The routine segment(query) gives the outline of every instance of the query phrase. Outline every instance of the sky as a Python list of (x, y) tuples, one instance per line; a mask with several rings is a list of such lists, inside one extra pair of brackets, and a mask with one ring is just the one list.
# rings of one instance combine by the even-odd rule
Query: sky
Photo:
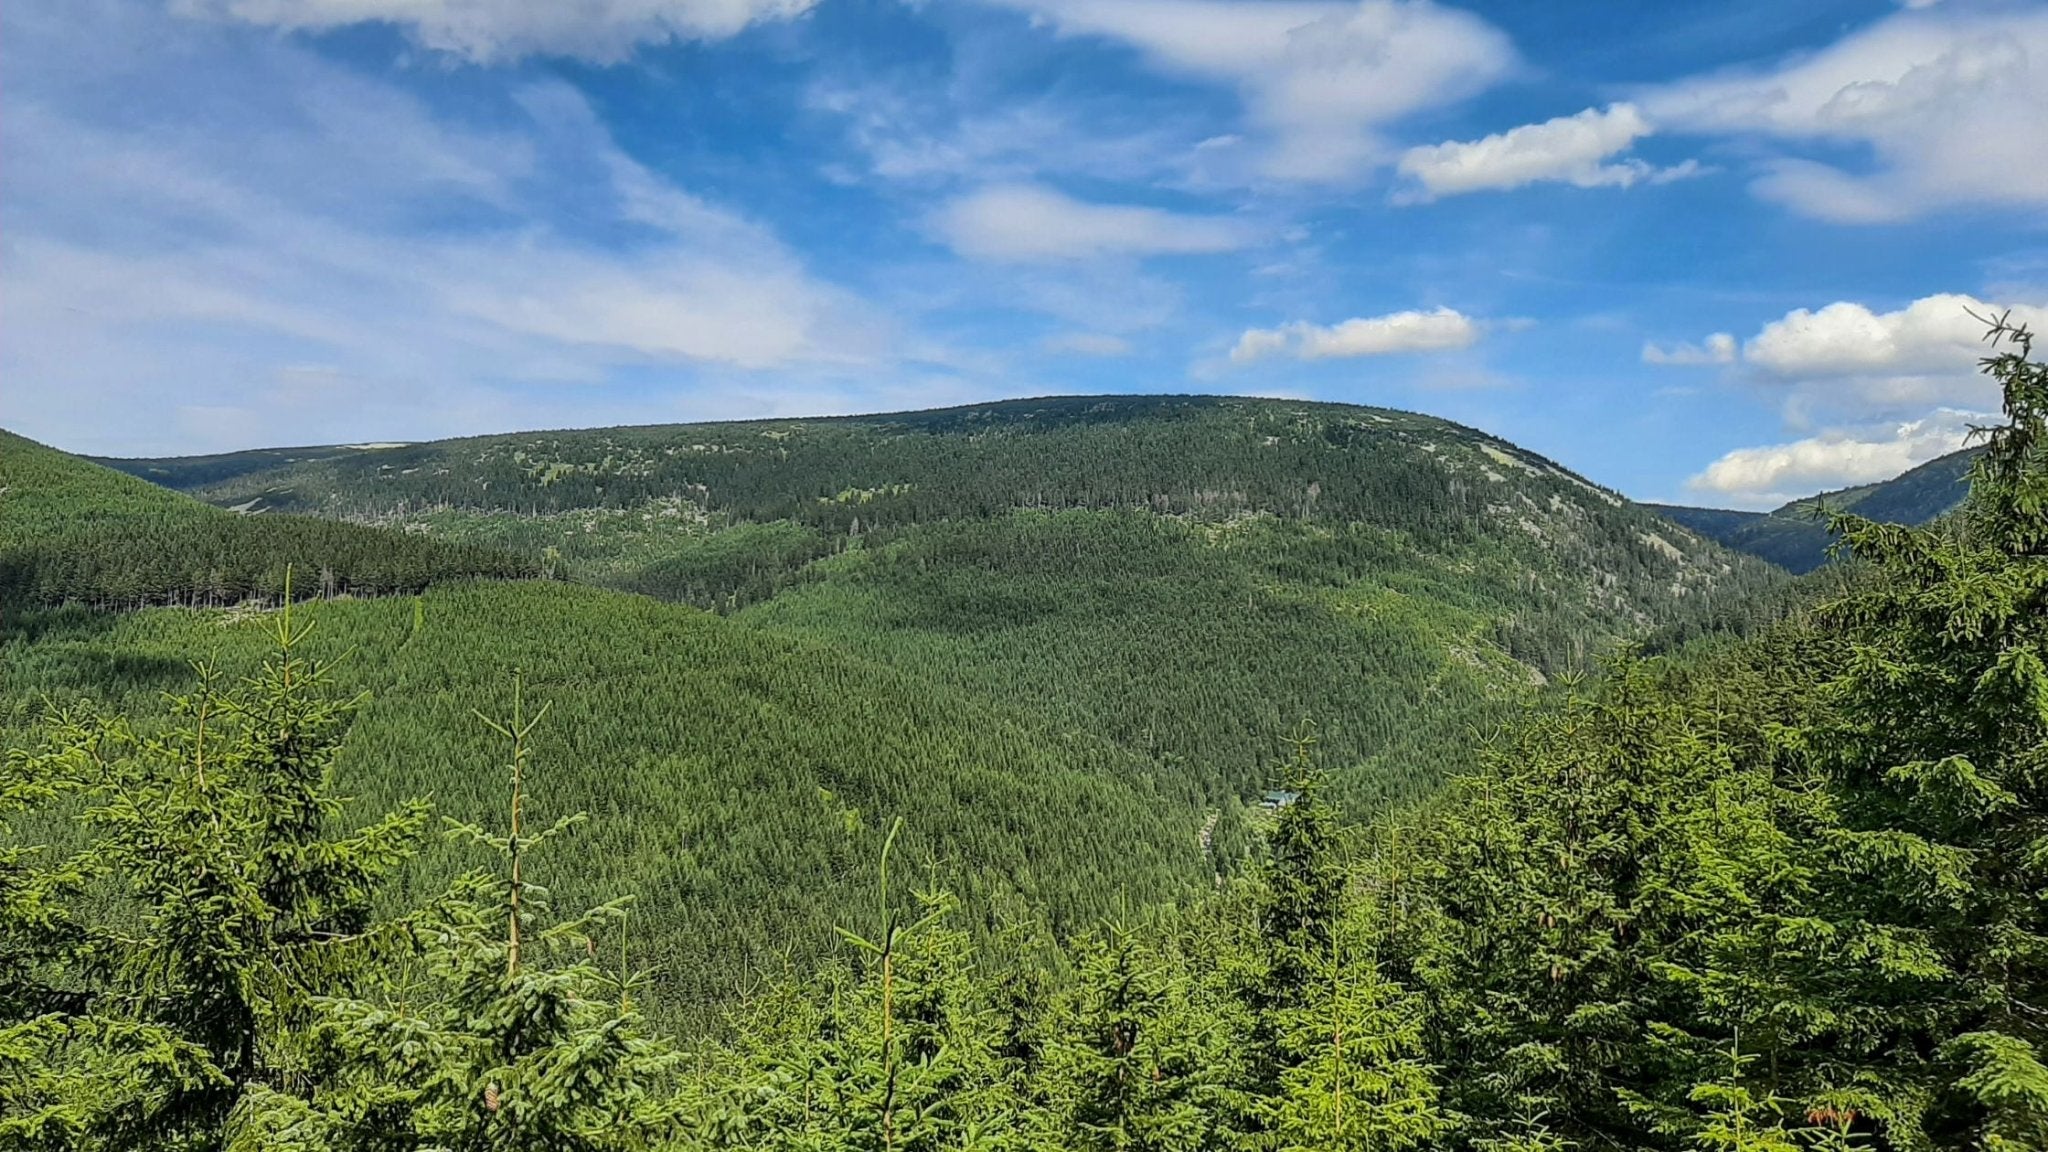
[(1997, 408), (1972, 312), (2005, 311), (2048, 330), (2048, 3), (2004, 0), (1548, 0), (10, 0), (0, 8), (0, 425), (75, 452), (178, 455), (282, 444), (401, 441), (523, 429), (890, 411), (1022, 396), (1112, 392), (1232, 393), (1374, 404), (1443, 415), (1507, 438), (1636, 498), (1746, 508), (1891, 475), (1953, 449)]

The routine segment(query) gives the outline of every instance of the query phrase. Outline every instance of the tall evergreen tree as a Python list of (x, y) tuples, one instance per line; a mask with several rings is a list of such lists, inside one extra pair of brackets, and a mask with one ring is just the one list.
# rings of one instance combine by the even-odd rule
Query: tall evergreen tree
[(413, 927), (418, 961), (398, 964), (393, 977), (367, 995), (323, 997), (316, 1038), (318, 1086), (310, 1095), (266, 1093), (234, 1132), (233, 1148), (320, 1152), (505, 1152), (543, 1148), (565, 1152), (621, 1152), (657, 1147), (675, 1127), (676, 1108), (669, 1074), (677, 1059), (667, 1045), (645, 1035), (630, 998), (629, 974), (609, 980), (597, 963), (597, 935), (624, 925), (624, 902), (614, 902), (564, 920), (551, 917), (546, 889), (530, 879), (528, 856), (582, 821), (569, 815), (535, 834), (525, 824), (531, 735), (547, 710), (528, 715), (515, 672), (512, 713), (504, 719), (479, 718), (507, 741), (510, 819), (504, 835), (459, 823), (450, 832), (497, 853), (503, 869), (470, 874)]
[(427, 809), (417, 802), (349, 834), (332, 830), (345, 800), (331, 788), (332, 760), (358, 702), (331, 695), (326, 664), (301, 653), (311, 626), (295, 623), (288, 597), (274, 622), (275, 653), (255, 678), (237, 686), (202, 664), (194, 691), (170, 700), (172, 721), (162, 733), (143, 733), (123, 719), (75, 712), (55, 719), (38, 754), (18, 762), (30, 777), (61, 781), (82, 795), (94, 843), (67, 870), (112, 886), (135, 911), (132, 925), (95, 928), (81, 946), (72, 1013), (44, 1018), (36, 1027), (84, 1046), (65, 1078), (78, 1093), (64, 1120), (79, 1147), (211, 1148), (232, 1117), (260, 1093), (305, 1091), (308, 1071), (301, 1041), (315, 994), (351, 986), (389, 930), (371, 915), (378, 885), (412, 855)]

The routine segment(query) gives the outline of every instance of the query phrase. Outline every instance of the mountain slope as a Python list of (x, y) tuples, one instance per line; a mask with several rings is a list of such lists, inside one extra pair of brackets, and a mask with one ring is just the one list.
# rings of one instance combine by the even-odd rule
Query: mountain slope
[[(1323, 752), (1360, 808), (1428, 789), (1472, 730), (1489, 724), (1548, 675), (1583, 666), (1621, 637), (1740, 609), (1775, 579), (1766, 568), (1681, 531), (1539, 457), (1471, 429), (1411, 413), (1338, 405), (1209, 397), (1059, 397), (879, 416), (542, 432), (342, 452), (199, 489), (217, 504), (361, 518), (434, 535), (543, 553), (559, 574), (719, 610), (758, 627), (825, 640), (896, 668), (1026, 706), (1071, 732), (1110, 740), (1175, 770), (1209, 804), (1264, 787), (1285, 735), (1306, 718), (1319, 725)], [(132, 461), (132, 471), (180, 473), (175, 463)]]
[[(899, 855), (912, 879), (943, 881), (983, 915), (1035, 913), (1057, 932), (1082, 931), (1124, 899), (1141, 908), (1202, 888), (1210, 877), (1197, 836), (1204, 814), (1172, 791), (1155, 786), (1151, 766), (1107, 741), (1051, 736), (1031, 714), (827, 648), (629, 595), (536, 580), (441, 587), (413, 599), (338, 601), (298, 609), (316, 628), (307, 650), (338, 664), (339, 691), (370, 694), (343, 744), (336, 782), (365, 815), (426, 795), (446, 817), (504, 825), (505, 751), (471, 710), (494, 714), (510, 702), (510, 669), (522, 669), (527, 700), (550, 707), (535, 736), (527, 783), (530, 820), (587, 811), (594, 825), (566, 841), (550, 884), (565, 908), (636, 892), (635, 952), (658, 965), (670, 1008), (716, 1003), (762, 972), (804, 965), (834, 945), (833, 927), (873, 904), (872, 862), (892, 818), (907, 818)], [(191, 681), (187, 660), (207, 654), (229, 678), (252, 670), (267, 651), (268, 614), (160, 609), (115, 615), (72, 610), (49, 614), (0, 635), (0, 736), (18, 740), (46, 696), (62, 701), (82, 695), (145, 717)], [(476, 860), (465, 847), (437, 840), (408, 878), (409, 894), (424, 895)]]
[(1666, 505), (1648, 505), (1652, 510), (1702, 535), (1802, 574), (1826, 564), (1831, 543), (1823, 512), (1851, 512), (1876, 521), (1918, 525), (1927, 523), (1955, 509), (1967, 494), (1969, 473), (1982, 449), (1968, 448), (1915, 467), (1892, 480), (1833, 491), (1794, 501), (1767, 513)]
[[(1253, 804), (1306, 724), (1338, 794), (1359, 816), (1428, 794), (1483, 732), (1513, 715), (1551, 675), (1586, 666), (1626, 638), (1740, 611), (1787, 579), (1494, 437), (1421, 415), (1336, 405), (1182, 397), (1082, 397), (872, 417), (536, 433), (325, 453), (242, 474), (246, 460), (123, 463), (141, 475), (230, 478), (198, 489), (234, 525), (285, 523), (312, 511), (377, 539), (505, 548), (579, 582), (478, 583), (430, 591), (419, 604), (387, 600), (321, 607), (322, 642), (354, 650), (346, 675), (375, 698), (344, 745), (345, 786), (371, 804), (428, 789), (453, 816), (481, 816), (500, 800), (497, 757), (467, 710), (492, 706), (517, 665), (536, 699), (553, 700), (537, 787), (552, 811), (591, 810), (605, 831), (571, 897), (643, 892), (648, 946), (666, 959), (677, 1000), (712, 1001), (757, 967), (806, 963), (866, 904), (877, 832), (901, 815), (928, 866), (962, 892), (984, 929), (1016, 910), (1048, 915), (1058, 931), (1205, 888), (1242, 862)], [(7, 685), (148, 700), (180, 672), (175, 657), (213, 650), (246, 667), (258, 637), (235, 613), (159, 611), (121, 616), (63, 613), (5, 638)]]
[(79, 602), (130, 606), (166, 602), (226, 603), (281, 592), (287, 566), (296, 566), (301, 588), (330, 594), (415, 591), (436, 580), (464, 576), (515, 576), (529, 574), (534, 567), (499, 549), (465, 542), (440, 541), (310, 517), (245, 518), (0, 430), (0, 604)]

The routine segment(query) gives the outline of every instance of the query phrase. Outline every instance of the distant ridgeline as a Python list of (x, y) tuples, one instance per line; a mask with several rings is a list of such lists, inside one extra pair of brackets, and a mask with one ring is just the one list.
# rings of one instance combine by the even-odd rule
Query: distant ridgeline
[[(1345, 405), (1197, 397), (1090, 397), (1021, 401), (901, 415), (531, 433), (399, 446), (341, 446), (109, 464), (197, 495), (215, 509), (14, 440), (6, 467), (72, 477), (29, 502), (0, 495), (0, 529), (33, 564), (35, 598), (127, 605), (153, 598), (113, 582), (167, 564), (154, 583), (186, 594), (233, 554), (266, 581), (289, 555), (354, 587), (431, 583), (441, 575), (540, 572), (558, 580), (429, 590), (421, 601), (319, 608), (317, 642), (350, 651), (349, 684), (378, 694), (350, 732), (336, 767), (345, 790), (379, 804), (428, 790), (448, 816), (477, 820), (492, 811), (467, 710), (513, 664), (526, 669), (534, 696), (558, 702), (544, 735), (551, 809), (591, 811), (610, 837), (587, 871), (563, 879), (564, 900), (640, 892), (647, 947), (665, 960), (664, 998), (717, 1001), (757, 969), (809, 964), (859, 908), (863, 870), (891, 819), (905, 817), (904, 860), (963, 895), (981, 935), (1028, 913), (1063, 931), (1211, 887), (1243, 866), (1290, 734), (1311, 721), (1333, 796), (1358, 818), (1431, 794), (1482, 733), (1513, 717), (1544, 683), (1635, 637), (1665, 644), (1772, 614), (1790, 581), (1781, 571), (1689, 532), (1516, 446), (1440, 419)], [(156, 611), (119, 618), (56, 616), (0, 639), (17, 724), (35, 691), (95, 696), (145, 711), (193, 655), (247, 669), (261, 638), (229, 614)], [(72, 574), (27, 511), (55, 507), (78, 515), (37, 512), (107, 558)], [(134, 527), (102, 537), (85, 511), (132, 505)], [(317, 532), (363, 547), (362, 554), (311, 547)], [(455, 867), (434, 855), (421, 878)]]
[(438, 579), (467, 576), (513, 577), (534, 574), (535, 564), (488, 545), (432, 539), (309, 517), (250, 518), (236, 515), (0, 430), (0, 605), (77, 603), (124, 608), (163, 604), (221, 605), (281, 595), (287, 566), (296, 566), (300, 589), (312, 594), (384, 594), (417, 591)]
[[(2048, 369), (2001, 319), (1985, 369), (2005, 398), (1961, 511), (1922, 529), (1845, 515), (1835, 524), (1855, 559), (1819, 602), (1739, 640), (1607, 660), (1472, 752), (1454, 732), (1527, 697), (1551, 627), (1583, 627), (1590, 647), (1793, 583), (1495, 441), (1420, 418), (1281, 403), (1157, 402), (1150, 415), (1019, 432), (1013, 418), (1118, 411), (1089, 401), (913, 418), (948, 428), (889, 443), (888, 421), (816, 422), (625, 434), (480, 442), (418, 451), (390, 479), (462, 489), (462, 469), (523, 451), (530, 480), (489, 482), (510, 509), (588, 464), (619, 503), (508, 514), (483, 502), (378, 513), (447, 536), (513, 522), (581, 571), (618, 576), (717, 544), (778, 576), (742, 590), (700, 564), (726, 615), (561, 581), (493, 581), (275, 611), (29, 609), (0, 640), (0, 1149), (143, 1150), (533, 1149), (584, 1152), (1270, 1152), (2043, 1152), (2048, 1140)], [(1439, 765), (1460, 777), (1402, 812), (1336, 811), (1332, 791), (1429, 785)], [(753, 488), (667, 465), (668, 452), (761, 457)], [(1166, 447), (1191, 453), (1188, 484), (1156, 484)], [(19, 722), (30, 692), (59, 707), (33, 727)], [(773, 497), (774, 461), (811, 488)]]
[(1927, 524), (1959, 507), (1967, 495), (1971, 468), (1982, 451), (1978, 448), (1968, 448), (1920, 465), (1888, 481), (1834, 491), (1794, 501), (1767, 513), (1653, 504), (1646, 507), (1728, 547), (1755, 555), (1799, 574), (1810, 572), (1826, 563), (1834, 540), (1828, 530), (1826, 515), (1836, 512), (1850, 512), (1873, 521), (1918, 526)]
[(226, 507), (357, 520), (538, 557), (546, 573), (693, 605), (831, 642), (894, 666), (1023, 702), (1067, 728), (1104, 735), (1201, 776), (1211, 789), (1249, 795), (1281, 732), (1307, 714), (1328, 726), (1324, 747), (1346, 759), (1386, 758), (1362, 779), (1434, 780), (1440, 745), (1478, 719), (1466, 706), (1507, 699), (1628, 635), (1680, 636), (1771, 609), (1774, 574), (1506, 442), (1433, 417), (1355, 406), (1209, 397), (1116, 396), (1026, 400), (894, 415), (527, 433), (408, 445), (111, 463)]

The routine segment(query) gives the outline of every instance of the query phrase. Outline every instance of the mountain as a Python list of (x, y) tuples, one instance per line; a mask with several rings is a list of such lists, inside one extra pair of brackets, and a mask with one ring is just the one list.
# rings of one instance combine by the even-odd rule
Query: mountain
[(97, 457), (83, 457), (92, 462), (124, 471), (157, 485), (183, 491), (202, 486), (228, 482), (247, 474), (370, 451), (400, 447), (404, 444), (382, 443), (255, 449), (228, 453), (144, 460)]
[(407, 536), (309, 516), (243, 517), (0, 430), (0, 605), (73, 602), (125, 606), (164, 603), (232, 603), (251, 596), (273, 596), (281, 590), (287, 567), (296, 567), (303, 589), (328, 594), (382, 594), (416, 591), (435, 581), (468, 576), (521, 576), (535, 571), (532, 564), (488, 545)]
[[(1320, 724), (1323, 746), (1361, 802), (1410, 795), (1436, 779), (1443, 742), (1531, 683), (1586, 662), (1617, 637), (1742, 609), (1773, 577), (1535, 455), (1466, 427), (1409, 413), (1342, 405), (1188, 396), (1055, 397), (877, 416), (540, 432), (331, 453), (193, 489), (220, 506), (350, 518), (545, 556), (552, 573), (716, 610), (757, 626), (820, 637), (895, 667), (1020, 701), (1063, 724), (1180, 765), (1212, 796), (1245, 793), (1264, 777), (1281, 735), (1308, 716)], [(181, 470), (175, 462), (127, 461), (138, 475)]]
[(1928, 523), (1956, 508), (1967, 494), (1969, 474), (1982, 449), (1968, 448), (1922, 464), (1888, 481), (1852, 487), (1795, 500), (1767, 513), (1655, 504), (1645, 506), (1697, 533), (1802, 575), (1826, 563), (1832, 540), (1823, 517), (1826, 512), (1850, 512), (1877, 521), (1916, 525)]
[[(1471, 429), (1415, 414), (1339, 405), (1207, 397), (1077, 397), (878, 416), (527, 433), (427, 443), (179, 461), (116, 461), (123, 471), (187, 484), (230, 524), (298, 523), (307, 513), (395, 548), (434, 545), (527, 557), (554, 580), (435, 586), (416, 602), (374, 600), (317, 607), (322, 642), (351, 649), (347, 682), (374, 695), (344, 747), (343, 784), (369, 803), (425, 790), (460, 820), (492, 815), (502, 789), (473, 707), (488, 711), (517, 665), (533, 698), (553, 701), (536, 787), (554, 811), (591, 810), (608, 833), (572, 894), (643, 893), (649, 946), (674, 959), (673, 995), (699, 1004), (756, 967), (809, 962), (860, 907), (879, 831), (902, 816), (920, 868), (963, 893), (985, 932), (1013, 911), (1046, 915), (1059, 930), (1205, 889), (1242, 864), (1259, 793), (1274, 785), (1291, 736), (1309, 736), (1338, 796), (1360, 817), (1430, 794), (1481, 733), (1513, 717), (1551, 676), (1587, 667), (1622, 640), (1741, 614), (1785, 585), (1784, 574), (1674, 525), (1532, 453)], [(195, 649), (249, 668), (261, 637), (234, 612), (61, 616), (0, 639), (10, 690), (111, 694), (144, 708)]]

